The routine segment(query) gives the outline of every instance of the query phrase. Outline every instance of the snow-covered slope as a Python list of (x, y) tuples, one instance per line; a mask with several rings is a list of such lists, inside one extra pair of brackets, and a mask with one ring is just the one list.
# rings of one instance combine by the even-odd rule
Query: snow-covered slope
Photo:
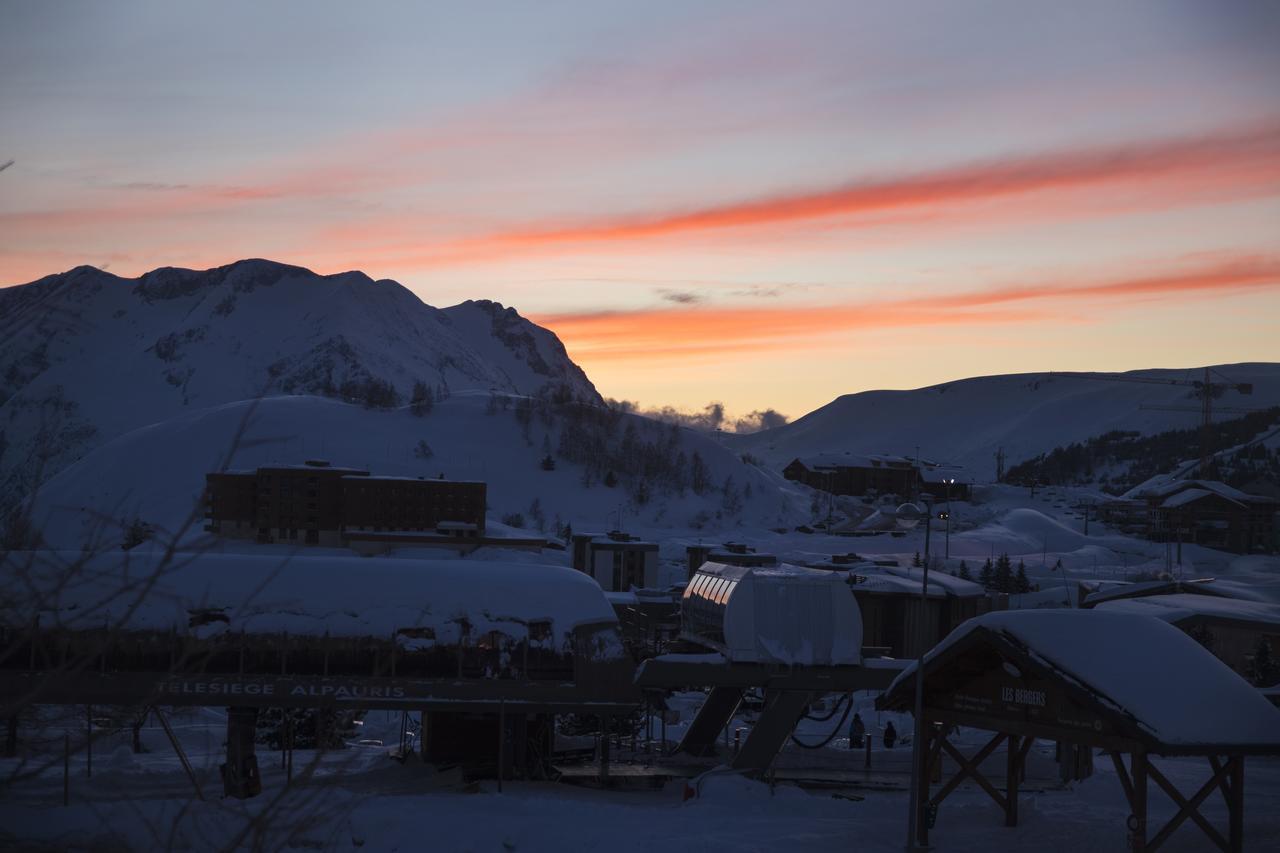
[[(735, 449), (746, 451), (772, 465), (781, 467), (795, 457), (820, 453), (889, 453), (923, 457), (965, 466), (977, 480), (994, 480), (995, 452), (1003, 447), (1008, 466), (1052, 449), (1112, 430), (1132, 430), (1147, 434), (1196, 426), (1198, 413), (1140, 409), (1145, 405), (1199, 407), (1192, 387), (1099, 380), (1064, 374), (1016, 374), (975, 378), (907, 391), (875, 391), (843, 396), (785, 426), (747, 436), (727, 438)], [(1221, 407), (1266, 407), (1280, 405), (1280, 363), (1244, 363), (1215, 368), (1235, 382), (1253, 382), (1252, 396), (1228, 391), (1214, 402)], [(1192, 380), (1200, 378), (1203, 370), (1142, 370), (1121, 376)]]
[(49, 546), (77, 549), (99, 534), (110, 547), (121, 538), (121, 524), (136, 518), (173, 533), (196, 511), (195, 525), (182, 539), (188, 543), (202, 536), (203, 518), (198, 506), (207, 473), (224, 467), (251, 468), (270, 463), (295, 463), (317, 457), (383, 474), (487, 481), (490, 528), (502, 536), (501, 517), (517, 512), (525, 517), (525, 529), (543, 528), (549, 535), (560, 521), (580, 531), (607, 530), (620, 522), (626, 529), (692, 530), (699, 527), (760, 529), (798, 521), (803, 498), (788, 502), (775, 477), (745, 463), (705, 435), (618, 412), (609, 436), (615, 447), (632, 433), (639, 457), (658, 445), (671, 456), (697, 454), (706, 466), (709, 486), (699, 494), (653, 480), (643, 501), (636, 500), (638, 478), (624, 473), (611, 488), (598, 475), (584, 478), (585, 466), (558, 458), (555, 470), (544, 471), (540, 463), (550, 446), (558, 456), (562, 436), (571, 418), (565, 408), (547, 404), (522, 427), (516, 402), (506, 408), (492, 404), (488, 392), (462, 393), (443, 401), (424, 417), (415, 417), (408, 409), (378, 410), (315, 396), (276, 397), (203, 409), (131, 432), (105, 444), (53, 478), (41, 490), (31, 518)]
[(250, 259), (207, 271), (165, 268), (128, 280), (86, 266), (25, 285), (0, 290), (0, 500), (13, 500), (94, 447), (138, 427), (165, 421), (183, 412), (264, 395), (294, 394), (357, 397), (390, 384), (406, 403), (416, 382), (457, 391), (480, 389), (531, 395), (558, 385), (579, 399), (597, 402), (601, 399), (583, 372), (568, 357), (556, 336), (497, 303), (473, 300), (444, 310), (433, 308), (393, 280), (374, 281), (358, 271), (323, 277), (301, 268)]

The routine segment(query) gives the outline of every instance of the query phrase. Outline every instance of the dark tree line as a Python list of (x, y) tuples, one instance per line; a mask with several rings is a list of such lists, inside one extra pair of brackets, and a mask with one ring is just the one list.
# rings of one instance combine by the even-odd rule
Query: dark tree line
[[(986, 560), (979, 573), (979, 583), (989, 591), (1011, 594), (1027, 593), (1033, 590), (1023, 561), (1019, 560), (1015, 571), (1007, 554), (1001, 554), (994, 564), (990, 558)], [(967, 565), (964, 569), (967, 574)]]
[[(1113, 431), (1062, 447), (1010, 467), (1005, 480), (1014, 483), (1037, 483), (1045, 485), (1069, 485), (1095, 482), (1116, 493), (1121, 493), (1156, 475), (1170, 471), (1182, 462), (1198, 458), (1201, 451), (1201, 437), (1199, 428), (1187, 428), (1146, 436), (1130, 431)], [(1280, 454), (1259, 446), (1238, 451), (1225, 460), (1215, 458), (1210, 476), (1233, 485), (1242, 485), (1256, 478), (1280, 481)], [(1211, 447), (1220, 450), (1246, 443), (1280, 421), (1280, 407), (1272, 407), (1234, 419), (1214, 423), (1211, 429)]]

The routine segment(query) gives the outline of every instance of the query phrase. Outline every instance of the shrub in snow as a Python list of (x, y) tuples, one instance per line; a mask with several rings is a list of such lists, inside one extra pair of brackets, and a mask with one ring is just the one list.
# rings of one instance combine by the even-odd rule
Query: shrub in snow
[(299, 709), (264, 708), (259, 712), (255, 734), (255, 741), (272, 749), (281, 749), (289, 737), (295, 749), (340, 749), (345, 747), (346, 740), (355, 737), (354, 712), (331, 709)]
[(434, 405), (435, 399), (435, 394), (432, 389), (420, 380), (415, 382), (410, 403), (410, 412), (416, 416), (422, 417), (430, 413)]
[(129, 550), (152, 538), (154, 534), (153, 526), (139, 519), (135, 518), (125, 529), (124, 538), (121, 545), (122, 550)]
[(525, 528), (525, 519), (523, 515), (519, 513), (509, 513), (501, 516), (501, 522), (505, 525), (517, 528)]
[(1254, 650), (1248, 671), (1249, 680), (1257, 687), (1269, 687), (1280, 684), (1280, 663), (1273, 655), (1270, 643), (1264, 636), (1259, 641)]

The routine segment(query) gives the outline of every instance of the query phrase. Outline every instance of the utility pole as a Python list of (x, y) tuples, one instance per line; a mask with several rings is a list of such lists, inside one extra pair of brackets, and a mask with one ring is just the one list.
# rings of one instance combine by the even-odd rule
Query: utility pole
[[(924, 687), (924, 660), (928, 641), (927, 632), (927, 590), (930, 549), (930, 532), (934, 508), (931, 498), (921, 497), (924, 504), (925, 536), (920, 599), (920, 614), (917, 631), (919, 647), (916, 668), (914, 707), (914, 731), (912, 745), (912, 771), (909, 798), (908, 827), (906, 851), (918, 851), (924, 849), (919, 845), (920, 785), (925, 770), (923, 742), (925, 730), (923, 701)], [(899, 523), (914, 526), (921, 514), (918, 506), (906, 504), (898, 509)]]
[[(1221, 381), (1213, 381), (1211, 368), (1205, 366), (1201, 380), (1163, 378), (1100, 373), (1059, 374), (1075, 378), (1191, 387), (1199, 402), (1199, 407), (1141, 404), (1138, 409), (1150, 410), (1198, 412), (1200, 416), (1200, 454), (1198, 477), (1206, 479), (1210, 476), (1212, 429), (1212, 418), (1214, 410), (1213, 399), (1225, 391), (1232, 390), (1244, 395), (1252, 395), (1254, 384), (1246, 382), (1235, 382), (1225, 378)], [(1257, 409), (1217, 407), (1219, 411), (1246, 413)]]
[(950, 493), (951, 487), (955, 480), (954, 478), (949, 478), (944, 480), (946, 491), (946, 503), (947, 507), (946, 514), (945, 542), (944, 551), (944, 559), (949, 559), (949, 539), (951, 512), (950, 501)]

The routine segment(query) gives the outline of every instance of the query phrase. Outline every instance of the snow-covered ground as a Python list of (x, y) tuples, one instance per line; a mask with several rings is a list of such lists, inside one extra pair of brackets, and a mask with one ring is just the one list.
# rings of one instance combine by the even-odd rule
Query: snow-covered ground
[[(110, 519), (106, 536), (120, 538), (121, 522), (138, 517), (165, 531), (176, 532), (195, 510), (198, 522), (182, 539), (189, 544), (202, 537), (203, 511), (199, 504), (207, 472), (322, 459), (384, 475), (437, 477), (486, 481), (491, 534), (504, 535), (500, 519), (513, 512), (525, 516), (528, 528), (536, 526), (532, 507), (536, 499), (548, 533), (561, 521), (583, 531), (639, 526), (660, 530), (691, 530), (694, 524), (732, 528), (765, 528), (798, 523), (809, 499), (779, 477), (743, 461), (705, 435), (683, 428), (672, 454), (698, 455), (705, 463), (711, 488), (700, 496), (687, 487), (682, 494), (667, 494), (654, 483), (649, 501), (637, 502), (632, 478), (623, 476), (616, 487), (605, 486), (598, 477), (586, 485), (583, 466), (562, 460), (549, 472), (539, 464), (549, 449), (558, 450), (565, 418), (533, 416), (526, 432), (514, 414), (520, 398), (505, 396), (495, 412), (488, 392), (461, 392), (436, 405), (426, 417), (415, 417), (407, 407), (386, 412), (315, 396), (274, 397), (211, 407), (133, 431), (102, 446), (56, 476), (41, 489), (32, 517), (47, 542), (55, 547), (78, 548)], [(620, 444), (630, 426), (640, 442), (662, 442), (675, 429), (634, 415), (620, 415), (612, 441)], [(736, 512), (727, 504), (724, 486), (730, 479), (737, 498)]]
[[(63, 807), (61, 757), (43, 773), (5, 788), (0, 803), (0, 845), (12, 849), (160, 849), (201, 850), (230, 848), (303, 850), (494, 851), (896, 851), (902, 848), (907, 800), (904, 784), (910, 749), (885, 750), (877, 740), (870, 774), (841, 788), (800, 788), (784, 782), (774, 787), (727, 774), (706, 777), (696, 798), (684, 801), (684, 780), (669, 781), (661, 790), (599, 790), (549, 782), (506, 782), (499, 794), (495, 780), (467, 786), (452, 772), (440, 773), (414, 759), (402, 765), (385, 756), (397, 736), (399, 717), (390, 713), (371, 713), (359, 737), (385, 745), (354, 747), (317, 757), (301, 750), (295, 754), (294, 785), (287, 787), (277, 752), (261, 751), (264, 794), (247, 802), (220, 799), (217, 772), (223, 731), (221, 711), (174, 712), (172, 721), (196, 769), (207, 800), (198, 801), (158, 726), (143, 730), (148, 753), (132, 756), (123, 737), (103, 736), (96, 749), (92, 778), (86, 778), (83, 754), (71, 759), (71, 806)], [(1096, 757), (1094, 777), (1066, 785), (1057, 781), (1050, 743), (1034, 750), (1020, 802), (1020, 827), (1004, 828), (1002, 812), (976, 787), (967, 783), (941, 806), (932, 838), (940, 851), (1125, 851), (1125, 797), (1108, 759)], [(1247, 763), (1245, 818), (1247, 851), (1280, 851), (1280, 759), (1255, 759)], [(1157, 759), (1162, 772), (1188, 794), (1207, 778), (1208, 766), (1201, 760)], [(822, 764), (858, 775), (865, 756), (840, 737), (822, 751)], [(1178, 853), (1207, 850), (1205, 837), (1188, 821), (1161, 848)], [(875, 714), (862, 694), (858, 705), (874, 734), (891, 716), (907, 732), (910, 718)], [(1153, 791), (1150, 816), (1153, 825), (1173, 816), (1173, 803)], [(1225, 805), (1216, 795), (1203, 806), (1207, 819), (1225, 827)], [(816, 742), (830, 723), (804, 723), (800, 736)], [(959, 740), (966, 753), (976, 748), (983, 734), (964, 730)], [(16, 763), (4, 759), (0, 771), (7, 779)]]

